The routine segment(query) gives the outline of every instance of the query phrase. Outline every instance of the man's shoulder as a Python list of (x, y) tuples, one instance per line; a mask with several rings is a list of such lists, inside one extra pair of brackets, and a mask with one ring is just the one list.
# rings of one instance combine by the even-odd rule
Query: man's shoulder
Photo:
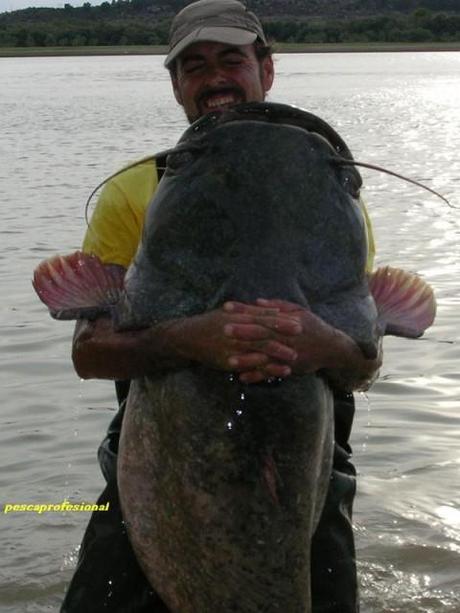
[(159, 183), (155, 158), (151, 156), (130, 164), (124, 167), (105, 181), (104, 188), (99, 196), (88, 228), (83, 243), (83, 252), (88, 253), (94, 253), (104, 262), (117, 264), (128, 267), (133, 258), (140, 240), (145, 212)]
[(108, 185), (115, 185), (124, 192), (130, 192), (139, 188), (139, 186), (145, 184), (152, 185), (157, 183), (157, 162), (155, 156), (149, 156), (130, 163), (124, 166), (109, 178), (106, 183)]

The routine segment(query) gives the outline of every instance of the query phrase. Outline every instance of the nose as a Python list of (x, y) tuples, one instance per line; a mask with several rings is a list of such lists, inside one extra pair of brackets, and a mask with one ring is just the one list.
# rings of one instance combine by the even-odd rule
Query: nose
[(217, 87), (222, 85), (228, 82), (228, 80), (225, 71), (221, 66), (217, 65), (212, 65), (207, 67), (205, 78), (205, 84), (210, 87)]

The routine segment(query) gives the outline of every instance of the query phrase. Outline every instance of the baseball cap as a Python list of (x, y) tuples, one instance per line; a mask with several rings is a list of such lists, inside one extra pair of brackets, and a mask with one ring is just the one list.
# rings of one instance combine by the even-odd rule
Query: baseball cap
[(179, 12), (172, 21), (169, 39), (169, 52), (163, 65), (168, 68), (181, 52), (188, 46), (196, 42), (205, 41), (219, 42), (234, 45), (244, 45), (253, 43), (258, 38), (266, 44), (266, 38), (261, 23), (255, 14), (248, 10), (246, 6), (237, 0), (199, 0), (188, 5)]

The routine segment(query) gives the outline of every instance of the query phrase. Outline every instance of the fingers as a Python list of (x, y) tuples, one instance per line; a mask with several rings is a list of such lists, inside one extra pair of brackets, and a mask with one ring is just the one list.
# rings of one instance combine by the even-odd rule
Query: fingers
[(267, 379), (263, 372), (258, 370), (246, 372), (239, 375), (239, 379), (242, 383), (249, 384), (259, 383)]
[(261, 318), (256, 317), (250, 322), (235, 322), (224, 325), (224, 333), (226, 336), (241, 340), (261, 340), (274, 337), (274, 332), (277, 335), (296, 336), (302, 332), (302, 326), (300, 322), (294, 319), (286, 318), (269, 317)]
[(255, 340), (253, 341), (268, 339), (271, 335), (271, 331), (267, 328), (253, 324), (226, 324), (224, 327), (224, 333), (226, 336), (240, 340)]
[(279, 378), (283, 378), (287, 377), (292, 374), (292, 367), (284, 364), (273, 363), (269, 363), (264, 367), (264, 371), (271, 379), (272, 377)]
[(294, 362), (297, 356), (296, 352), (277, 343), (273, 343), (274, 346), (268, 347), (270, 354), (270, 359), (267, 353), (248, 353), (231, 356), (228, 361), (230, 367), (235, 370), (240, 372), (239, 378), (242, 383), (251, 384), (257, 383), (268, 380), (272, 378), (286, 378), (292, 374), (292, 368), (289, 364), (268, 361), (272, 358), (278, 358), (287, 361)]
[(278, 299), (270, 299), (258, 298), (255, 304), (248, 304), (235, 301), (228, 301), (223, 305), (223, 309), (227, 312), (251, 314), (260, 316), (275, 315), (282, 313), (286, 314), (309, 309), (308, 307), (284, 300)]
[(190, 333), (185, 335), (185, 348), (183, 352), (190, 359), (221, 369), (232, 371), (247, 375), (248, 382), (262, 381), (272, 377), (286, 377), (291, 373), (298, 358), (297, 347), (297, 340), (303, 332), (302, 323), (298, 318), (280, 314), (277, 310), (267, 309), (253, 305), (251, 314), (244, 310), (249, 305), (242, 305), (241, 311), (238, 302), (235, 310), (218, 309), (187, 319)]
[(305, 308), (305, 307), (284, 300), (276, 299), (267, 299), (259, 298), (256, 302), (258, 306), (262, 307), (266, 309), (278, 309), (282, 313), (287, 313), (297, 311)]
[(231, 368), (238, 371), (243, 371), (255, 369), (260, 368), (267, 364), (269, 360), (268, 356), (263, 353), (252, 352), (254, 353), (248, 353), (230, 356), (228, 360), (228, 363)]
[(294, 363), (297, 358), (297, 352), (293, 349), (275, 341), (269, 341), (268, 343), (264, 343), (262, 347), (264, 351), (248, 351), (244, 353), (233, 354), (228, 359), (228, 364), (233, 368), (241, 371), (265, 365), (273, 358), (285, 364)]
[(268, 356), (276, 359), (282, 362), (294, 362), (297, 358), (297, 353), (294, 349), (279, 342), (274, 340), (271, 340), (263, 344), (263, 352)]
[(223, 304), (224, 311), (231, 313), (242, 313), (252, 315), (266, 316), (267, 315), (276, 315), (280, 312), (278, 308), (263, 308), (259, 306), (251, 304), (247, 304), (235, 301), (229, 301)]
[(239, 379), (242, 383), (251, 384), (258, 383), (269, 380), (273, 378), (285, 378), (292, 374), (292, 370), (289, 366), (273, 363), (268, 364), (262, 369), (253, 370), (240, 373)]

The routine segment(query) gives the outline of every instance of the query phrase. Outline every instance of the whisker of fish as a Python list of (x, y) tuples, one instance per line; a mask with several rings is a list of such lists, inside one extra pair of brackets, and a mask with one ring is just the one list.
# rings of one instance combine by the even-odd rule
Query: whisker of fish
[(385, 173), (405, 181), (421, 188), (429, 192), (443, 200), (450, 208), (456, 209), (460, 208), (455, 206), (444, 196), (435, 190), (422, 183), (395, 172), (373, 164), (337, 157), (332, 158), (332, 160), (336, 164), (344, 166), (357, 166)]
[(109, 181), (129, 169), (137, 166), (149, 161), (154, 161), (158, 154), (147, 156), (129, 165), (124, 167), (120, 170), (114, 173), (107, 177), (102, 181), (93, 189), (88, 198), (86, 202), (84, 211), (85, 219), (88, 228), (90, 224), (88, 216), (89, 205), (90, 205), (92, 199), (98, 190), (102, 187)]

